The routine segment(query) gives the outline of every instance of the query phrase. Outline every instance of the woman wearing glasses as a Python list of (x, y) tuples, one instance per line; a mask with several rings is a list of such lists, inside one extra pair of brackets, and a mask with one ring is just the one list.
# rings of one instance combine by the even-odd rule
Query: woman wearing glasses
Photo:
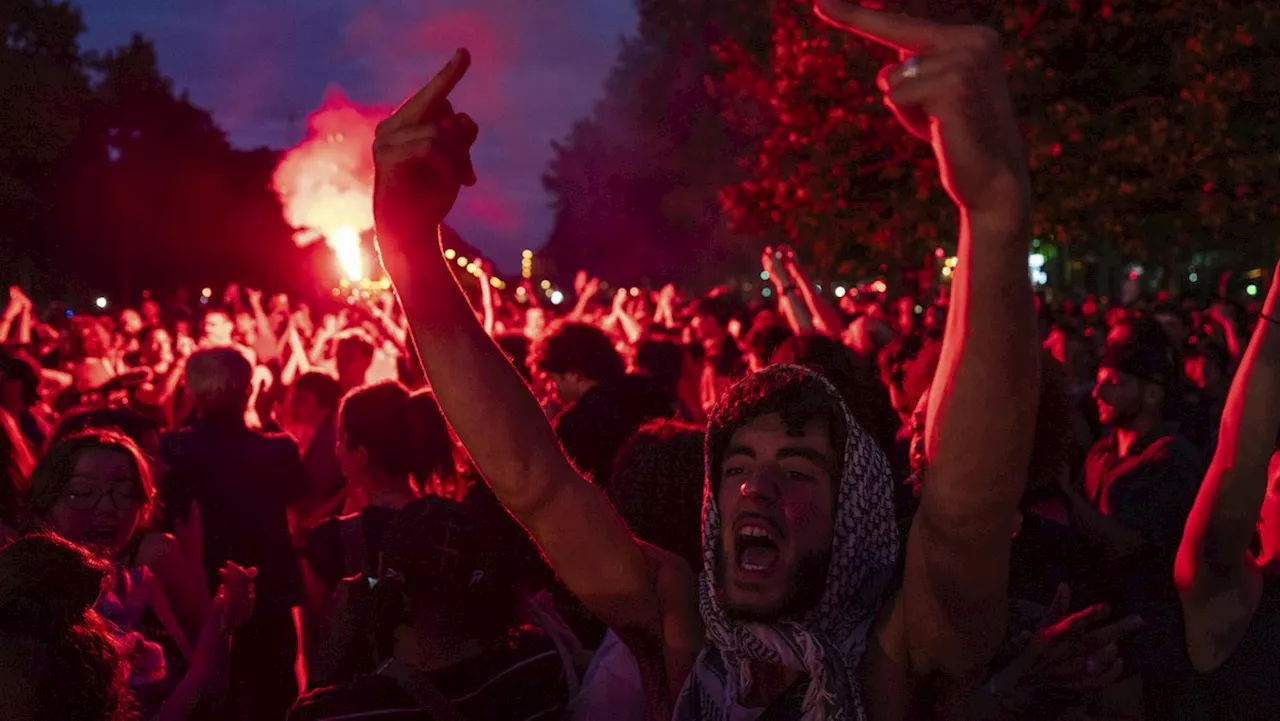
[(116, 431), (93, 429), (76, 433), (52, 445), (34, 468), (24, 510), (28, 530), (50, 532), (91, 549), (100, 557), (114, 562), (113, 572), (96, 610), (117, 629), (120, 638), (131, 638), (135, 647), (130, 684), (145, 707), (150, 696), (166, 696), (172, 685), (163, 679), (179, 677), (191, 657), (192, 640), (178, 625), (171, 606), (153, 572), (138, 559), (138, 552), (148, 541), (147, 525), (154, 505), (155, 490), (150, 467), (135, 441)]
[(153, 549), (173, 544), (172, 538), (147, 530), (156, 495), (150, 465), (136, 442), (115, 430), (91, 429), (72, 434), (52, 445), (33, 471), (24, 509), (26, 530), (52, 533), (91, 549), (98, 557), (112, 561), (112, 572), (95, 609), (110, 624), (118, 647), (130, 663), (130, 691), (150, 719), (184, 719), (202, 700), (218, 694), (209, 684), (227, 660), (231, 630), (245, 617), (244, 607), (251, 605), (254, 572), (229, 564), (223, 571), (223, 584), (211, 610), (207, 602), (193, 633), (185, 632), (177, 620), (164, 586), (158, 581), (150, 566), (162, 563)]

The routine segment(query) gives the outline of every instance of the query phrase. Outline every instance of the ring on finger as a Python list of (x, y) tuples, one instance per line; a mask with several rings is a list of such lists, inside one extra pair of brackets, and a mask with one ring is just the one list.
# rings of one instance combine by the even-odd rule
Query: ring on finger
[(919, 56), (911, 56), (900, 65), (899, 74), (900, 79), (911, 79), (919, 76), (920, 70), (920, 60)]

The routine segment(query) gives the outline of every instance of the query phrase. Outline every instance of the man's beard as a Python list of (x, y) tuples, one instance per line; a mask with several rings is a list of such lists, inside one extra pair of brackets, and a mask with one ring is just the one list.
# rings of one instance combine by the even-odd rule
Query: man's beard
[[(750, 623), (768, 623), (783, 619), (798, 620), (815, 607), (821, 599), (825, 591), (830, 555), (829, 551), (800, 557), (789, 571), (781, 604), (775, 608), (760, 609), (739, 607), (726, 603), (726, 614), (731, 621)], [(717, 569), (717, 584), (723, 589), (727, 564), (731, 562), (721, 545), (718, 551), (720, 562)]]

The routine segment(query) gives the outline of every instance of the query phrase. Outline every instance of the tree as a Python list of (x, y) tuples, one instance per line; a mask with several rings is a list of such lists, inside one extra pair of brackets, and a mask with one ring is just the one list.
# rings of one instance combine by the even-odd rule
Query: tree
[(1020, 100), (1039, 205), (1036, 214), (1037, 233), (1103, 258), (1119, 254), (1170, 270), (1207, 249), (1229, 249), (1245, 255), (1273, 254), (1280, 225), (1280, 190), (1269, 180), (1280, 151), (1276, 128), (1280, 87), (1268, 50), (1280, 39), (1280, 9), (1268, 2), (1164, 2), (1118, 0), (1070, 5), (1050, 12), (1024, 8), (1003, 18), (1009, 44), (1015, 97)]
[(44, 0), (10, 0), (0, 5), (0, 99), (0, 215), (0, 262), (6, 283), (20, 282), (30, 286), (40, 285), (49, 266), (48, 257), (28, 239), (41, 233), (58, 215), (57, 192), (66, 167), (73, 162), (94, 99), (77, 41), (84, 27), (79, 14), (69, 3)]
[(136, 280), (168, 282), (173, 278), (226, 282), (233, 279), (251, 282), (273, 267), (271, 252), (294, 248), (269, 183), (276, 156), (272, 151), (235, 151), (207, 111), (192, 105), (185, 93), (175, 94), (171, 81), (160, 73), (153, 46), (138, 36), (127, 46), (105, 56), (98, 64), (103, 74), (100, 90), (110, 164), (107, 178), (115, 255), (132, 263), (142, 260)]
[(555, 223), (545, 250), (538, 257), (558, 274), (568, 276), (581, 267), (615, 283), (630, 283), (646, 279), (657, 282), (688, 278), (749, 260), (751, 255), (723, 228), (716, 199), (717, 190), (733, 178), (732, 141), (717, 112), (704, 79), (715, 65), (710, 49), (727, 18), (734, 15), (726, 3), (715, 1), (666, 3), (644, 0), (636, 4), (640, 17), (639, 35), (623, 42), (616, 65), (592, 114), (575, 125), (567, 140), (558, 144), (543, 183), (555, 199)]
[(714, 82), (725, 122), (748, 138), (738, 161), (745, 179), (721, 190), (721, 202), (735, 229), (804, 248), (823, 273), (851, 273), (870, 260), (868, 249), (901, 260), (911, 256), (918, 245), (946, 237), (953, 222), (942, 208), (934, 161), (926, 148), (906, 137), (880, 103), (874, 83), (875, 71), (892, 58), (885, 51), (816, 21), (809, 3), (778, 0), (769, 3), (767, 43), (752, 45), (728, 36), (715, 48), (722, 70)]
[(280, 268), (297, 267), (295, 251), (278, 202), (269, 185), (277, 154), (269, 150), (242, 151), (235, 149), (207, 111), (192, 104), (185, 93), (175, 93), (172, 81), (160, 72), (154, 46), (139, 35), (127, 45), (93, 59), (97, 103), (93, 117), (96, 147), (82, 158), (73, 191), (81, 199), (67, 233), (73, 240), (63, 261), (97, 287), (130, 294), (148, 288), (171, 288), (191, 282), (217, 284), (233, 281), (300, 286), (300, 279), (280, 275)]
[[(1, 5), (0, 102), (0, 264), (7, 283), (19, 283), (35, 294), (73, 299), (90, 291), (126, 292), (197, 282), (213, 284), (233, 280), (280, 283), (280, 268), (297, 267), (297, 256), (269, 183), (276, 159), (273, 150), (236, 151), (208, 112), (194, 105), (160, 72), (154, 47), (138, 35), (125, 47), (100, 55), (84, 52), (77, 42), (84, 28), (79, 12), (68, 2), (13, 0)], [(285, 276), (285, 283), (303, 288), (304, 279)]]
[[(990, 21), (1004, 36), (1014, 96), (1024, 128), (1037, 200), (1034, 216), (1036, 234), (1081, 254), (1146, 258), (1171, 266), (1210, 246), (1256, 249), (1261, 239), (1270, 247), (1280, 226), (1280, 189), (1265, 180), (1277, 160), (1277, 78), (1266, 51), (1280, 38), (1279, 10), (1265, 1), (1046, 0), (1000, 4)], [(716, 47), (722, 69), (715, 79), (725, 121), (753, 139), (738, 160), (746, 178), (725, 188), (720, 201), (737, 229), (812, 247), (824, 270), (846, 272), (885, 261), (908, 263), (955, 237), (955, 215), (938, 184), (936, 166), (927, 148), (906, 138), (882, 106), (873, 83), (877, 69), (898, 59), (813, 19), (809, 1), (770, 0), (769, 43), (762, 48), (729, 36)]]

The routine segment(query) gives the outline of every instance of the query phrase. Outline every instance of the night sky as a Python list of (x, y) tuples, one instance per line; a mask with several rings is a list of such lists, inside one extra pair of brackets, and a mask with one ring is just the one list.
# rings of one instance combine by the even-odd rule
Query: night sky
[(337, 85), (358, 102), (393, 106), (432, 75), (456, 47), (468, 47), (474, 56), (471, 71), (453, 96), (455, 107), (470, 114), (482, 128), (475, 156), (481, 186), (465, 193), (450, 222), (508, 271), (518, 268), (519, 251), (544, 242), (551, 223), (549, 198), (540, 185), (553, 141), (565, 137), (575, 120), (589, 112), (614, 61), (620, 36), (634, 32), (637, 17), (627, 0), (197, 0), (79, 0), (88, 29), (83, 44), (100, 50), (125, 43), (133, 32), (141, 32), (156, 44), (162, 70), (199, 105), (210, 110), (238, 147), (290, 147), (301, 139), (307, 114), (320, 104), (327, 86)]

